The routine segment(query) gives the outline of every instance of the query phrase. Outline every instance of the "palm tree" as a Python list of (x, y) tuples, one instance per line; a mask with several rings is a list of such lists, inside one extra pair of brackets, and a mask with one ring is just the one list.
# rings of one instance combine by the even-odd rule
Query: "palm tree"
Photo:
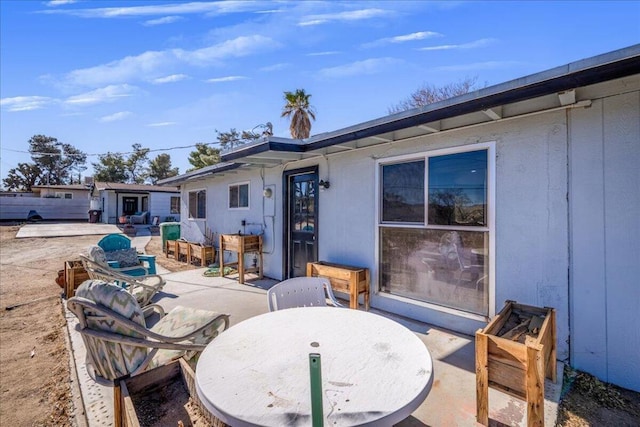
[(302, 139), (310, 137), (311, 123), (310, 118), (315, 120), (315, 112), (313, 108), (309, 103), (310, 94), (306, 94), (305, 89), (298, 89), (294, 92), (284, 91), (284, 98), (286, 102), (282, 112), (281, 117), (291, 117), (290, 130), (292, 138), (297, 139)]

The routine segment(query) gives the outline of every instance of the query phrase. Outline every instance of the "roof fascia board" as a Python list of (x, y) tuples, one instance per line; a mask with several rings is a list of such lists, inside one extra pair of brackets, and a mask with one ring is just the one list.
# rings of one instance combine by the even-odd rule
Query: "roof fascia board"
[(265, 141), (255, 144), (246, 147), (242, 146), (235, 150), (221, 156), (222, 160), (226, 162), (257, 155), (269, 151), (284, 152), (303, 153), (305, 150), (305, 146), (298, 143), (291, 143), (296, 140), (284, 140), (288, 142), (282, 142), (282, 137), (274, 140), (270, 137)]
[(240, 163), (225, 162), (209, 166), (184, 174), (158, 181), (157, 184), (162, 186), (167, 185), (172, 185), (176, 186), (193, 179), (207, 175), (212, 175), (218, 173), (227, 172), (238, 168), (243, 165)]
[(456, 116), (489, 109), (562, 91), (628, 76), (640, 72), (640, 45), (636, 45), (633, 56), (624, 59), (595, 66), (586, 67), (595, 62), (595, 57), (533, 75), (469, 93), (456, 98), (452, 98), (417, 109), (412, 110), (369, 122), (343, 130), (354, 130), (331, 137), (324, 135), (323, 139), (305, 145), (307, 152), (342, 143), (365, 138)]

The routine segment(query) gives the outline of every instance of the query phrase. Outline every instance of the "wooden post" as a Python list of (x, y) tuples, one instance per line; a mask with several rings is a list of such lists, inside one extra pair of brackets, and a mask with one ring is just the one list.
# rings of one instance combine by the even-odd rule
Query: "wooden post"
[(122, 418), (122, 410), (121, 401), (122, 397), (120, 385), (120, 380), (115, 380), (114, 385), (113, 391), (114, 395), (114, 427), (123, 427)]
[(238, 267), (239, 281), (238, 279), (239, 284), (244, 284), (244, 266), (245, 242), (242, 236), (239, 240), (238, 261)]
[(557, 383), (557, 364), (556, 360), (557, 356), (557, 347), (556, 316), (555, 309), (551, 309), (550, 315), (551, 337), (551, 342), (552, 348), (550, 354), (549, 360), (547, 364), (547, 377), (551, 379), (555, 383)]
[(527, 411), (527, 423), (528, 427), (544, 427), (544, 366), (542, 348), (538, 345), (526, 345), (527, 360), (526, 369), (526, 389)]
[(220, 234), (219, 239), (219, 261), (220, 273), (220, 277), (224, 277), (224, 243), (223, 234)]
[(477, 418), (478, 423), (488, 426), (489, 421), (488, 410), (488, 337), (479, 330), (476, 333), (476, 392)]

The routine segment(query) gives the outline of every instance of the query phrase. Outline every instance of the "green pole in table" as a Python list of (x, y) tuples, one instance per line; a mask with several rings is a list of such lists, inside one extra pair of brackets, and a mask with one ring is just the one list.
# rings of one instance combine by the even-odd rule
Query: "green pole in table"
[(320, 354), (316, 353), (310, 353), (309, 356), (310, 374), (311, 396), (311, 405), (312, 427), (323, 427), (323, 414), (322, 391), (321, 362)]

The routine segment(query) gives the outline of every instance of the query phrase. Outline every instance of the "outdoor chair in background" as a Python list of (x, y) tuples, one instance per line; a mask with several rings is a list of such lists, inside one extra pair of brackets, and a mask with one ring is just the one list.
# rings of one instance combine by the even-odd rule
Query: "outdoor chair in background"
[(474, 283), (477, 291), (484, 280), (486, 276), (482, 274), (484, 270), (484, 266), (475, 262), (471, 256), (465, 252), (462, 240), (458, 232), (452, 231), (443, 235), (440, 241), (440, 250), (447, 268), (457, 274), (456, 281), (456, 286), (460, 286), (464, 282), (469, 282)]
[[(77, 317), (79, 322), (76, 329), (82, 336), (86, 349), (86, 363), (88, 373), (97, 383), (114, 387), (114, 408), (119, 408), (120, 396), (120, 380), (137, 375), (150, 369), (164, 365), (182, 357), (188, 360), (203, 351), (206, 345), (229, 326), (229, 315), (209, 311), (178, 306), (165, 314), (163, 308), (154, 304), (143, 309), (132, 295), (117, 285), (100, 280), (87, 280), (77, 290), (75, 296), (68, 300), (67, 307)], [(151, 327), (147, 327), (145, 319), (149, 316), (149, 311), (155, 311), (161, 319)], [(120, 414), (115, 414), (116, 425), (120, 424)]]
[(99, 279), (115, 283), (124, 288), (133, 295), (141, 306), (145, 306), (149, 304), (154, 296), (163, 289), (166, 282), (161, 276), (157, 275), (131, 276), (117, 269), (109, 267), (105, 260), (101, 257), (100, 253), (101, 249), (96, 246), (90, 246), (86, 254), (80, 254), (84, 267), (91, 279)]
[(100, 240), (97, 245), (102, 248), (105, 253), (106, 258), (110, 266), (114, 268), (120, 268), (137, 267), (134, 269), (128, 270), (127, 274), (134, 275), (156, 274), (156, 259), (155, 255), (150, 255), (138, 253), (136, 248), (131, 248), (131, 240), (127, 237), (121, 234), (109, 234)]
[(288, 308), (303, 307), (325, 307), (327, 304), (327, 297), (335, 307), (342, 307), (335, 297), (333, 293), (329, 279), (320, 277), (297, 277), (282, 281), (270, 288), (267, 292), (269, 310), (274, 311)]
[(134, 214), (129, 216), (130, 222), (132, 224), (147, 224), (148, 222), (148, 217), (149, 213), (148, 211), (144, 211), (142, 212), (137, 212)]

